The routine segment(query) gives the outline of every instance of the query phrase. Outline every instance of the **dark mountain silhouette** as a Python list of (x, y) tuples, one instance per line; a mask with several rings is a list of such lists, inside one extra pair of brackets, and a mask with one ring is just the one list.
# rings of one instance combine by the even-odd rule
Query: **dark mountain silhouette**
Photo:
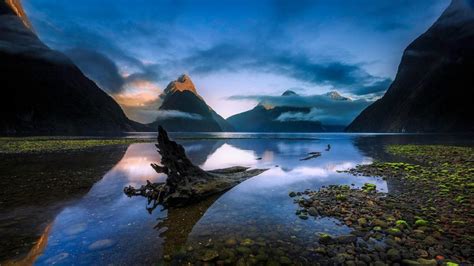
[(156, 128), (160, 125), (164, 127), (167, 131), (184, 132), (214, 132), (233, 131), (232, 127), (228, 122), (215, 112), (212, 108), (208, 106), (202, 97), (198, 93), (190, 77), (186, 75), (182, 75), (177, 80), (170, 82), (161, 96), (163, 101), (159, 108), (160, 114), (156, 121), (150, 124), (151, 128)]
[(93, 82), (86, 77), (68, 58), (61, 53), (53, 50), (40, 41), (33, 31), (19, 0), (0, 0), (0, 82), (2, 90), (2, 99), (0, 119), (0, 134), (78, 134), (119, 133), (125, 131), (143, 130), (144, 126), (127, 118), (119, 105)]
[(359, 132), (474, 132), (474, 120), (472, 114), (472, 105), (474, 97), (474, 0), (453, 0), (437, 21), (423, 34), (411, 43), (405, 50), (401, 60), (396, 78), (384, 96), (367, 108), (347, 127), (346, 131)]
[(259, 104), (251, 110), (234, 115), (228, 118), (227, 120), (237, 131), (246, 132), (319, 132), (324, 130), (321, 123), (317, 121), (278, 121), (277, 118), (282, 114), (288, 112), (309, 113), (311, 108), (281, 106), (269, 108)]
[[(246, 132), (315, 132), (338, 131), (342, 131), (345, 126), (331, 125), (323, 125), (320, 121), (296, 120), (289, 120), (281, 119), (283, 114), (288, 113), (293, 113), (308, 114), (312, 111), (312, 107), (286, 106), (274, 106), (271, 104), (265, 102), (261, 102), (251, 110), (237, 114), (226, 119), (237, 131)], [(350, 99), (342, 96), (336, 92), (333, 91), (323, 95), (329, 98), (336, 101), (342, 100), (345, 101)], [(298, 96), (298, 94), (291, 90), (287, 90), (279, 97), (285, 97)]]
[(297, 93), (291, 90), (287, 90), (281, 95), (284, 96), (293, 96), (298, 95)]

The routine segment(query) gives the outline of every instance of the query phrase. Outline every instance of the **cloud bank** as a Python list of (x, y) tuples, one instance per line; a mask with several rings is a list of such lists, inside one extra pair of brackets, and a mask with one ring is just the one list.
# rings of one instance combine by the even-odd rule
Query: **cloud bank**
[(372, 102), (364, 99), (352, 100), (336, 100), (332, 99), (326, 95), (302, 95), (280, 96), (254, 95), (237, 95), (227, 98), (231, 100), (252, 100), (256, 102), (263, 103), (274, 106), (282, 106), (303, 107), (310, 108), (310, 112), (287, 112), (280, 115), (277, 119), (279, 121), (320, 121), (324, 124), (329, 125), (348, 125), (352, 120), (356, 116)]
[(194, 120), (201, 120), (204, 118), (200, 115), (195, 113), (191, 113), (183, 112), (175, 110), (160, 110), (156, 112), (158, 121), (159, 120), (163, 120), (176, 118), (180, 118)]

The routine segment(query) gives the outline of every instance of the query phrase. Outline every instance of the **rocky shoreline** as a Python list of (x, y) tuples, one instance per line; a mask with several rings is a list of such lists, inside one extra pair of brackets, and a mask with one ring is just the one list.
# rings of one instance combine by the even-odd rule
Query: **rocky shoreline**
[(387, 147), (387, 152), (404, 157), (417, 162), (417, 164), (381, 162), (376, 162), (369, 165), (361, 165), (347, 171), (355, 175), (378, 176), (395, 179), (400, 185), (396, 193), (379, 193), (374, 184), (366, 184), (360, 189), (345, 185), (325, 187), (317, 191), (291, 192), (290, 196), (295, 198), (295, 203), (300, 206), (296, 213), (301, 219), (307, 219), (311, 216), (320, 217), (334, 217), (353, 229), (350, 235), (334, 237), (326, 234), (321, 234), (318, 241), (329, 262), (334, 264), (359, 265), (470, 265), (474, 262), (473, 199), (474, 148), (437, 146), (394, 145)]

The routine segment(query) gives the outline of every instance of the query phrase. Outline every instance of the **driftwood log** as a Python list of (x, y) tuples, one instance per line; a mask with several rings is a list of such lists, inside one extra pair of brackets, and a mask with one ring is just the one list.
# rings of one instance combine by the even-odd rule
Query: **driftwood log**
[(222, 169), (206, 171), (193, 164), (186, 155), (183, 146), (169, 139), (167, 132), (160, 126), (158, 130), (158, 143), (156, 146), (161, 156), (161, 165), (155, 164), (150, 164), (156, 172), (166, 174), (168, 179), (163, 183), (152, 183), (149, 181), (138, 189), (130, 186), (124, 188), (124, 193), (129, 196), (145, 196), (148, 200), (148, 204), (152, 206), (147, 209), (151, 211), (159, 205), (166, 207), (171, 206), (180, 206), (192, 203), (203, 199), (211, 195), (223, 192), (233, 187), (243, 181), (249, 178), (258, 175), (268, 169), (249, 169), (249, 167), (238, 166)]

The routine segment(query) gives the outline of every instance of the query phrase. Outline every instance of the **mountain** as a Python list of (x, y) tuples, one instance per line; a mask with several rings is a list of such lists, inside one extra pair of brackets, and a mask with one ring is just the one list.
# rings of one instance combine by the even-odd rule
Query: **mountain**
[(298, 95), (297, 93), (291, 90), (287, 90), (281, 95), (284, 96), (294, 96)]
[(19, 0), (0, 0), (0, 82), (3, 93), (0, 110), (0, 134), (78, 134), (117, 133), (125, 131), (132, 131), (143, 128), (144, 126), (127, 118), (119, 105), (93, 82), (86, 77), (68, 58), (61, 53), (53, 50), (40, 41), (33, 31)]
[(395, 79), (384, 96), (368, 107), (347, 127), (346, 131), (359, 132), (474, 132), (474, 119), (472, 115), (472, 105), (474, 98), (474, 0), (453, 0), (449, 6), (429, 29), (410, 44), (405, 50)]
[[(237, 114), (226, 119), (237, 131), (246, 132), (317, 132), (326, 131), (320, 121), (299, 121), (295, 120), (287, 121), (279, 119), (283, 113), (298, 113), (307, 114), (311, 112), (311, 108), (307, 107), (283, 106), (273, 106), (265, 102), (261, 102), (251, 110)], [(279, 97), (285, 97), (300, 96), (293, 91), (287, 90)]]
[(329, 92), (325, 94), (323, 94), (333, 100), (342, 101), (349, 101), (352, 99), (343, 96), (341, 95), (336, 91), (331, 91)]
[(198, 93), (190, 77), (186, 75), (182, 75), (177, 80), (170, 82), (161, 96), (163, 101), (159, 108), (160, 114), (156, 121), (150, 124), (151, 127), (156, 128), (161, 125), (168, 131), (199, 132), (214, 132), (233, 131), (233, 127), (223, 118), (219, 115), (210, 107), (206, 103), (202, 97)]

